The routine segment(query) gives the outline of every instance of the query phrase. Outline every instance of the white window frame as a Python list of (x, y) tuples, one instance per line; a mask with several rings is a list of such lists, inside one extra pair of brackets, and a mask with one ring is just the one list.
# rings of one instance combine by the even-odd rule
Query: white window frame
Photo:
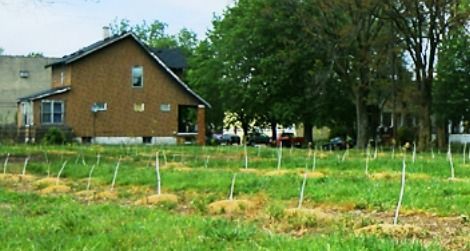
[(32, 126), (33, 124), (33, 117), (34, 119), (33, 112), (33, 102), (31, 101), (27, 101), (29, 102), (21, 102), (22, 120), (22, 125), (25, 126)]
[[(40, 114), (41, 124), (47, 125), (56, 124), (64, 124), (64, 118), (65, 110), (64, 101), (62, 100), (42, 100), (41, 103), (41, 107)], [(56, 103), (60, 103), (61, 105), (61, 121), (59, 122), (54, 122), (54, 106)], [(50, 121), (46, 122), (43, 120), (44, 108), (44, 103), (50, 103), (51, 105), (50, 117)]]
[[(131, 84), (132, 88), (143, 88), (144, 84), (144, 71), (143, 66), (139, 65), (133, 65), (131, 69)], [(140, 68), (141, 70), (141, 78), (140, 85), (135, 85), (134, 82), (134, 69), (137, 69), (135, 68)]]
[(163, 112), (170, 112), (171, 110), (171, 104), (167, 103), (165, 104), (160, 104), (160, 111)]
[(93, 113), (94, 112), (100, 112), (107, 111), (107, 107), (108, 107), (106, 102), (95, 102), (94, 104), (93, 102), (92, 109), (91, 107)]
[(134, 111), (137, 112), (144, 112), (145, 110), (145, 104), (143, 103), (135, 103), (134, 106)]

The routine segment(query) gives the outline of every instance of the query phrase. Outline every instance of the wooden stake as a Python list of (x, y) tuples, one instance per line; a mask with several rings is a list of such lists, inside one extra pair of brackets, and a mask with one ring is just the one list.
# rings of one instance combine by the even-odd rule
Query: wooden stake
[(236, 174), (233, 174), (231, 185), (230, 193), (229, 198), (229, 200), (233, 200), (234, 187), (236, 179), (236, 175), (238, 174), (234, 173)]
[(157, 194), (160, 195), (161, 193), (161, 180), (160, 175), (159, 158), (159, 152), (156, 153), (155, 164), (156, 175), (157, 185)]
[(312, 172), (315, 171), (316, 167), (316, 149), (313, 154), (313, 159), (312, 168)]
[(120, 156), (115, 168), (115, 172), (114, 173), (112, 182), (111, 187), (111, 189), (109, 190), (113, 191), (115, 184), (118, 172), (119, 166), (120, 168), (121, 157), (122, 156)]
[(413, 142), (413, 146), (412, 161), (413, 165), (414, 164), (416, 160), (416, 144), (417, 143)]
[(278, 159), (277, 170), (280, 170), (281, 166), (282, 158), (282, 150), (283, 146), (282, 145), (282, 141), (280, 141), (280, 146), (278, 150)]
[(245, 141), (244, 148), (244, 166), (246, 170), (248, 167), (248, 159), (247, 146)]
[(208, 155), (207, 154), (205, 161), (204, 166), (207, 170), (209, 161), (210, 156)]
[(396, 225), (397, 225), (398, 221), (399, 211), (401, 206), (404, 193), (405, 185), (406, 167), (405, 158), (404, 156), (402, 166), (401, 185), (400, 193), (398, 202), (397, 207), (395, 211), (395, 215), (393, 224)]
[(23, 168), (22, 172), (22, 176), (24, 176), (26, 174), (26, 170), (30, 157), (29, 155), (26, 159), (25, 159)]
[(300, 193), (299, 198), (298, 208), (300, 209), (302, 206), (303, 201), (304, 197), (304, 191), (307, 179), (307, 174), (305, 171), (304, 178), (302, 184)]
[(67, 163), (67, 161), (64, 161), (61, 168), (58, 173), (56, 180), (56, 185), (59, 185), (60, 177), (60, 176), (64, 169)]
[(454, 169), (454, 165), (452, 155), (450, 152), (449, 156), (449, 160), (451, 171), (451, 179), (454, 179), (455, 177)]
[(466, 160), (466, 154), (467, 142), (464, 143), (463, 152), (463, 163), (465, 166)]
[(92, 174), (94, 170), (96, 165), (92, 165), (92, 166), (89, 173), (88, 182), (86, 190), (89, 191), (91, 184), (91, 180)]
[(3, 173), (5, 176), (6, 172), (6, 171), (10, 155), (10, 153), (7, 153), (7, 155), (4, 162), (3, 169)]

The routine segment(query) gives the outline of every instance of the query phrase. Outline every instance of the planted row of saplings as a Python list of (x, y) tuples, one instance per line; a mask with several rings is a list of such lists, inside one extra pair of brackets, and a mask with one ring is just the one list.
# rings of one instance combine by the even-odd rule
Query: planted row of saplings
[[(235, 172), (232, 177), (228, 199), (211, 203), (208, 207), (209, 211), (214, 214), (223, 213), (239, 213), (254, 207), (253, 203), (247, 200), (235, 200), (234, 193), (237, 175)], [(92, 180), (93, 172), (100, 163), (100, 156), (98, 155), (96, 163), (91, 166), (88, 176), (86, 190), (76, 193), (89, 199), (95, 198), (108, 199), (113, 199), (117, 198), (115, 187), (122, 158), (120, 157), (114, 168), (112, 181), (109, 190), (97, 194), (90, 189)], [(143, 205), (165, 203), (177, 203), (178, 199), (176, 195), (172, 194), (163, 194), (161, 191), (161, 182), (159, 158), (159, 153), (156, 153), (155, 160), (156, 190), (156, 194), (151, 195), (137, 201), (136, 204)], [(41, 190), (41, 193), (65, 193), (71, 190), (68, 186), (60, 182), (61, 175), (68, 164), (64, 161), (56, 177), (52, 178), (50, 177), (36, 181), (39, 186), (47, 186)], [(305, 172), (302, 182), (297, 207), (286, 210), (287, 214), (292, 215), (312, 215), (315, 217), (320, 217), (321, 212), (314, 209), (303, 208), (304, 193), (308, 178), (307, 172)], [(400, 207), (405, 189), (405, 180), (406, 164), (404, 157), (401, 181), (401, 188), (393, 222), (397, 226)], [(29, 180), (26, 175), (27, 168), (30, 158), (25, 158), (21, 174), (19, 175), (19, 179)], [(6, 175), (6, 171), (8, 164), (9, 155), (7, 155), (4, 164), (4, 178)], [(313, 160), (313, 170), (315, 167), (315, 153)], [(322, 216), (321, 218), (326, 218)]]

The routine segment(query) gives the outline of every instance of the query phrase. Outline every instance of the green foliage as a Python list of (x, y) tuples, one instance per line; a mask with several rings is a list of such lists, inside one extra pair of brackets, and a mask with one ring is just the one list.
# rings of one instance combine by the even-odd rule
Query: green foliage
[(403, 145), (407, 142), (411, 144), (416, 140), (416, 133), (414, 129), (407, 127), (402, 127), (397, 129), (397, 137), (398, 143), (399, 145)]
[(47, 144), (64, 144), (67, 140), (66, 136), (63, 130), (59, 129), (61, 128), (51, 127), (53, 128), (49, 128), (47, 132), (45, 134), (42, 140), (42, 143)]
[(470, 35), (463, 29), (458, 29), (451, 33), (441, 46), (439, 54), (439, 60), (437, 66), (437, 76), (433, 90), (434, 100), (434, 110), (437, 116), (439, 123), (444, 124), (450, 119), (454, 124), (459, 123), (462, 118), (470, 118), (470, 101), (468, 97), (470, 97)]

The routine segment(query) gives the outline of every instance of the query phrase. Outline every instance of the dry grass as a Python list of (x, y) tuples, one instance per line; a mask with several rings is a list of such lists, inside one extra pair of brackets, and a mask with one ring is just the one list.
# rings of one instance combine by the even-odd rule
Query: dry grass
[(54, 194), (67, 193), (71, 191), (71, 189), (69, 186), (63, 185), (51, 185), (53, 186), (49, 186), (39, 191), (41, 192), (38, 193), (43, 194)]
[(210, 214), (223, 214), (227, 215), (240, 214), (244, 213), (244, 212), (254, 208), (255, 205), (256, 204), (248, 200), (223, 200), (221, 201), (217, 201), (212, 203), (208, 205), (208, 210)]
[(274, 171), (269, 171), (263, 174), (263, 175), (268, 176), (282, 176), (287, 174), (290, 172), (287, 170), (276, 170)]
[(116, 200), (118, 199), (118, 195), (117, 192), (113, 191), (102, 191), (104, 192), (97, 193), (95, 197), (96, 200), (102, 200), (106, 201), (111, 200)]
[(334, 215), (327, 213), (322, 210), (318, 209), (298, 208), (290, 208), (284, 210), (284, 216), (288, 218), (291, 217), (301, 217), (299, 218), (305, 217), (309, 217), (314, 218), (319, 222), (327, 223), (333, 221), (334, 219)]
[(154, 195), (148, 196), (135, 202), (134, 204), (137, 205), (155, 205), (163, 203), (173, 204), (177, 204), (178, 202), (178, 198), (176, 195), (172, 194), (162, 194), (158, 195)]
[(426, 236), (427, 232), (422, 228), (414, 225), (408, 224), (400, 224), (396, 225), (390, 224), (374, 224), (376, 225), (371, 225), (355, 230), (355, 234), (366, 234), (373, 235), (390, 237), (397, 238), (422, 238)]
[(51, 186), (56, 184), (58, 180), (56, 179), (58, 178), (48, 177), (46, 178), (45, 178), (38, 180), (34, 182), (34, 186), (38, 187)]
[[(320, 178), (325, 177), (325, 174), (321, 172), (317, 172), (316, 171), (312, 172), (307, 172), (307, 178)], [(299, 175), (302, 177), (304, 176), (305, 172), (301, 172)]]

